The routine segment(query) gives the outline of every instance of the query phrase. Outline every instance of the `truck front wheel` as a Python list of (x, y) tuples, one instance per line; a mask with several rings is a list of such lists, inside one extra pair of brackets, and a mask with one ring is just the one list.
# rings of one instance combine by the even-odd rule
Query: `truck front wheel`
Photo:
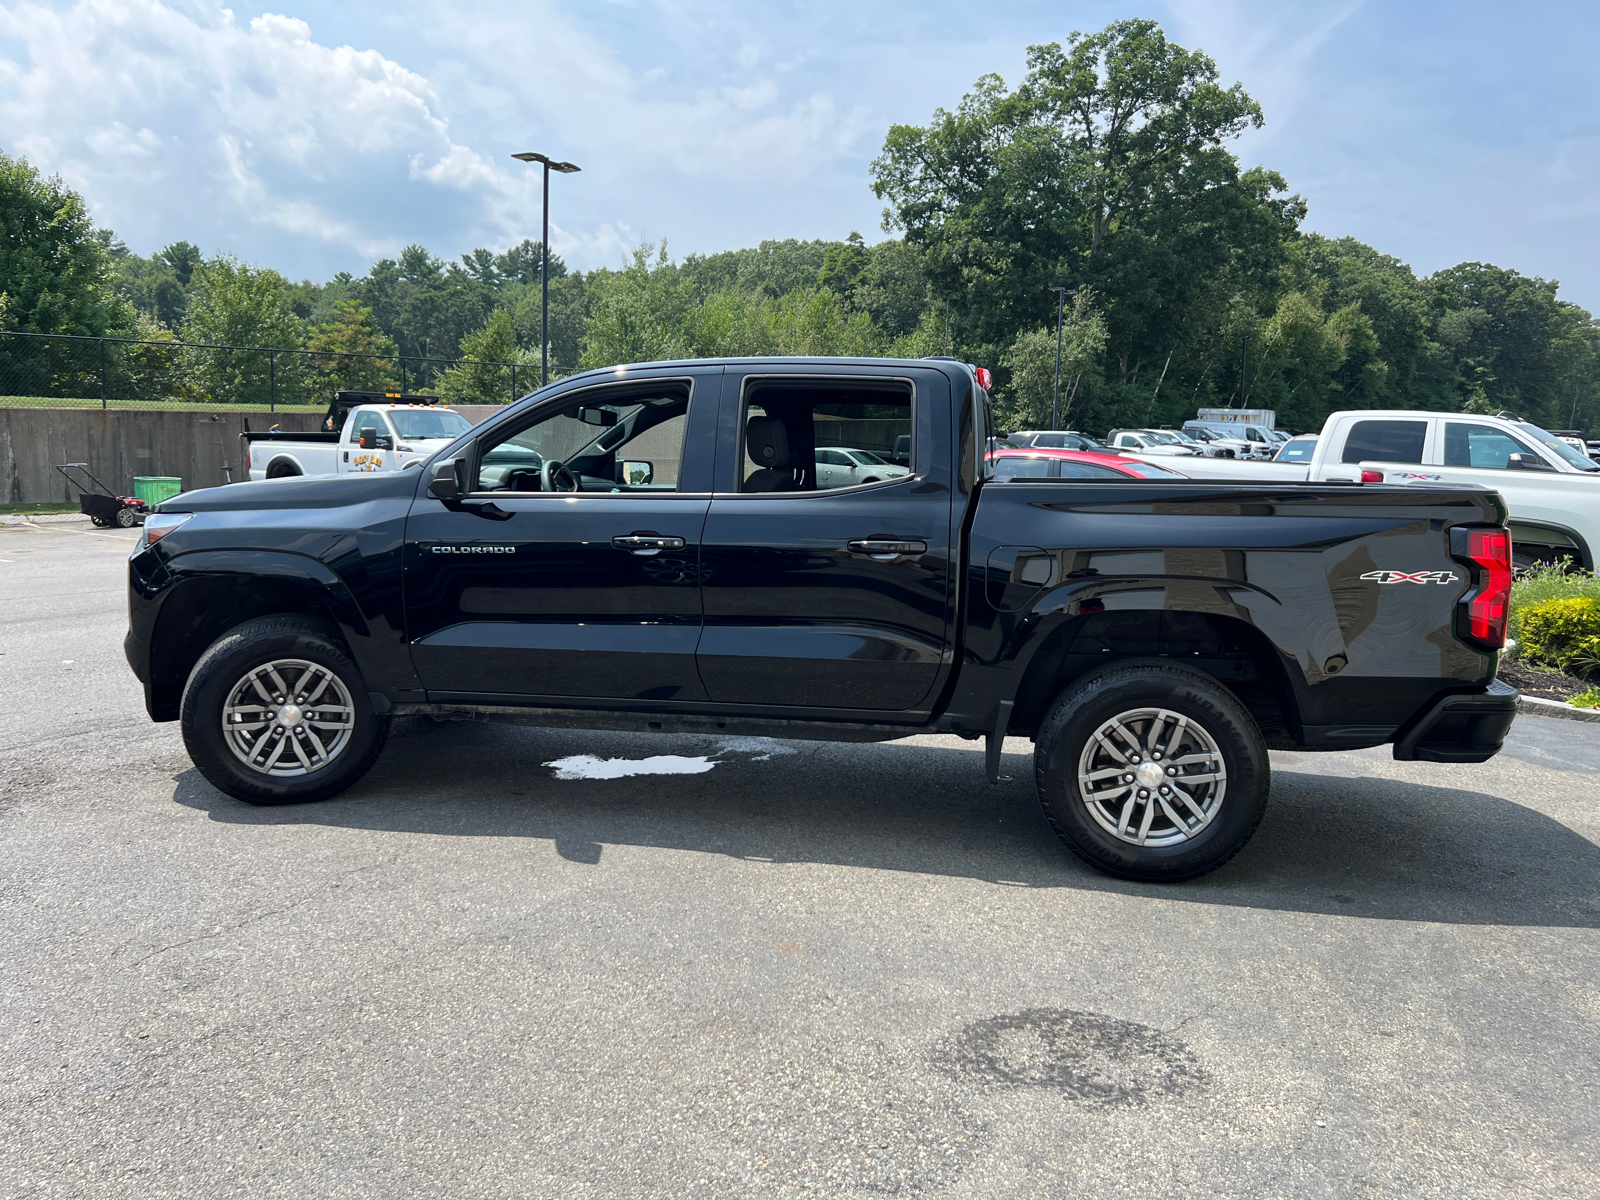
[(180, 720), (186, 749), (202, 776), (224, 793), (252, 804), (282, 804), (321, 800), (345, 790), (365, 774), (385, 745), (390, 719), (374, 712), (361, 673), (326, 624), (306, 617), (278, 616), (249, 621), (224, 634), (200, 658), (190, 675), (182, 699)]
[(1038, 790), (1045, 815), (1063, 842), (1086, 863), (1113, 876), (1142, 881), (1184, 881), (1218, 868), (1239, 852), (1256, 830), (1266, 809), (1271, 767), (1257, 723), (1231, 692), (1206, 674), (1159, 660), (1131, 660), (1101, 669), (1074, 682), (1052, 705), (1038, 734), (1035, 765)]

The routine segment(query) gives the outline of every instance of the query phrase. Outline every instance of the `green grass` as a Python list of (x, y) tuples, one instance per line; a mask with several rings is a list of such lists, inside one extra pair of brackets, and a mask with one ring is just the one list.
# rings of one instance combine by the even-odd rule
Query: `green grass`
[(37, 503), (0, 505), (0, 515), (40, 514), (79, 512), (79, 505), (75, 503), (42, 502)]
[[(177, 401), (148, 401), (111, 399), (106, 402), (107, 409), (122, 411), (174, 411), (264, 413), (325, 413), (327, 405), (301, 405), (279, 404), (272, 410), (265, 404), (232, 404)], [(70, 398), (15, 396), (0, 396), (0, 408), (89, 409), (100, 409), (103, 403), (97, 398)]]

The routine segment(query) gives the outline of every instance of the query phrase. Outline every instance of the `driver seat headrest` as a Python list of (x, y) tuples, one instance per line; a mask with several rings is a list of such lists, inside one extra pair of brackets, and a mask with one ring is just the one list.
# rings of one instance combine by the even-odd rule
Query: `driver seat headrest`
[(783, 469), (791, 466), (786, 428), (780, 419), (768, 416), (751, 416), (747, 421), (746, 444), (748, 457), (761, 469)]

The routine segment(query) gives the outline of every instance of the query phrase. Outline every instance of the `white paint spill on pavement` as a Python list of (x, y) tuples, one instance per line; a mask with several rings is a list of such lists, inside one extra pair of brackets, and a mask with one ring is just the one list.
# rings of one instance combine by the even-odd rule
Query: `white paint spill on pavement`
[(563, 780), (592, 779), (613, 779), (637, 775), (658, 774), (698, 774), (710, 771), (716, 764), (704, 756), (689, 757), (674, 755), (655, 756), (639, 760), (622, 759), (602, 759), (589, 755), (576, 755), (544, 763), (555, 771), (554, 777)]
[(603, 759), (590, 755), (576, 755), (544, 763), (554, 771), (554, 778), (562, 780), (597, 779), (613, 779), (639, 775), (699, 774), (709, 772), (718, 764), (713, 759), (724, 754), (741, 753), (754, 755), (749, 761), (767, 761), (774, 757), (795, 754), (796, 750), (778, 739), (736, 736), (718, 739), (715, 754), (710, 756), (659, 755), (636, 760), (621, 758)]

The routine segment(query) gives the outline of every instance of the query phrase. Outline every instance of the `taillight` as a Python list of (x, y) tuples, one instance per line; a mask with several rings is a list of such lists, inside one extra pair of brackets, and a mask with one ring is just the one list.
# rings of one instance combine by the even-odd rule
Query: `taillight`
[(1371, 470), (1362, 470), (1360, 474), (1360, 480), (1363, 484), (1368, 483), (1380, 483), (1384, 481), (1384, 476), (1381, 471)]
[(978, 366), (975, 370), (975, 377), (977, 382), (980, 387), (987, 391), (992, 389), (992, 377), (990, 371), (986, 368)]
[(1513, 580), (1511, 536), (1506, 529), (1457, 528), (1452, 531), (1453, 551), (1456, 556), (1472, 563), (1475, 568), (1475, 588), (1463, 599), (1465, 633), (1470, 640), (1492, 649), (1503, 648), (1506, 636), (1510, 594)]

